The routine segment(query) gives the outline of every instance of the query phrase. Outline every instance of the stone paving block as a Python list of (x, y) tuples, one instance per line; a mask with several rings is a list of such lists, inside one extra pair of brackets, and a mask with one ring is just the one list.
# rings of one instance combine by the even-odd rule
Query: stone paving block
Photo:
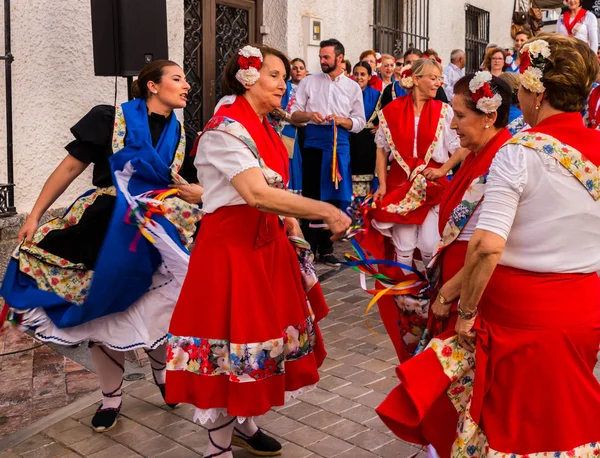
[(161, 436), (160, 435), (143, 441), (134, 445), (129, 446), (138, 453), (145, 457), (154, 457), (174, 449), (181, 446), (167, 437)]
[(368, 428), (364, 426), (354, 422), (346, 419), (342, 419), (342, 421), (336, 424), (324, 429), (325, 434), (326, 433), (344, 440), (346, 440), (350, 438), (368, 430)]
[(355, 401), (361, 404), (369, 407), (374, 408), (378, 407), (383, 401), (386, 397), (386, 395), (380, 392), (373, 391), (373, 392), (366, 394), (355, 399)]
[(389, 435), (390, 435), (395, 438), (395, 437), (388, 428), (379, 417), (380, 416), (375, 416), (375, 417), (365, 422), (364, 425), (370, 429), (376, 431)]
[(322, 333), (323, 338), (325, 342), (326, 347), (329, 357), (329, 349), (335, 347), (339, 341), (345, 340), (344, 339), (344, 337), (343, 337), (339, 334), (332, 331), (326, 331)]
[(392, 350), (386, 348), (382, 348), (368, 355), (372, 358), (388, 362), (396, 367), (399, 363), (396, 352)]
[(323, 403), (319, 406), (323, 409), (333, 413), (338, 414), (356, 407), (360, 405), (348, 399), (339, 396), (328, 401)]
[(303, 424), (293, 419), (281, 416), (281, 418), (266, 425), (265, 428), (274, 433), (280, 436), (284, 436), (301, 428), (305, 427)]
[[(372, 334), (361, 339), (363, 342), (369, 344), (378, 346), (383, 343), (387, 341), (389, 337), (387, 333), (382, 333), (378, 330), (373, 327), (371, 322), (370, 324), (371, 328), (379, 333), (377, 334)], [(390, 351), (386, 349), (378, 350), (380, 351), (384, 351), (382, 350), (388, 351)]]
[(204, 453), (208, 445), (209, 441), (207, 432), (203, 430), (199, 431), (199, 432), (187, 435), (180, 438), (175, 441), (186, 447), (190, 448), (199, 453)]
[(340, 361), (346, 364), (354, 366), (358, 366), (358, 365), (371, 360), (373, 359), (369, 356), (366, 356), (359, 353), (348, 352), (348, 356), (340, 359)]
[(165, 405), (163, 405), (162, 409), (169, 411), (181, 418), (192, 421), (195, 409), (195, 406), (188, 404), (180, 404), (177, 408), (173, 409)]
[(349, 384), (333, 390), (336, 394), (338, 394), (343, 397), (353, 400), (359, 397), (369, 393), (373, 392), (373, 390), (354, 383), (349, 383)]
[(298, 399), (302, 401), (307, 402), (313, 405), (317, 405), (321, 404), (338, 396), (327, 391), (323, 390), (319, 388), (316, 388), (300, 396)]
[(299, 403), (281, 410), (278, 412), (285, 416), (296, 420), (300, 420), (303, 418), (318, 412), (322, 410), (320, 408), (308, 403), (304, 402), (299, 402)]
[(344, 386), (350, 383), (344, 379), (333, 375), (322, 375), (321, 379), (318, 383), (318, 387), (327, 391), (330, 391)]
[(382, 376), (373, 372), (363, 370), (359, 372), (354, 374), (347, 377), (347, 380), (357, 384), (370, 387), (370, 385), (382, 380), (385, 380), (385, 377)]
[(160, 413), (147, 417), (138, 420), (139, 423), (150, 428), (155, 430), (159, 430), (165, 427), (178, 423), (182, 421), (180, 417), (169, 412), (164, 411), (160, 409)]
[(377, 449), (376, 452), (378, 455), (384, 458), (399, 458), (397, 457), (407, 458), (419, 452), (422, 447), (414, 446), (403, 441), (395, 440)]
[(117, 445), (115, 441), (114, 441), (107, 436), (97, 433), (93, 433), (93, 436), (80, 441), (75, 443), (70, 444), (69, 447), (78, 453), (84, 456), (88, 456), (103, 450), (105, 450), (115, 445)]
[(363, 315), (348, 314), (348, 315), (342, 317), (337, 320), (340, 322), (345, 323), (353, 326), (363, 322), (364, 320), (365, 319), (361, 316)]
[[(370, 452), (365, 450), (358, 447), (354, 447), (346, 452), (344, 456), (355, 458), (374, 458), (378, 456)], [(395, 457), (398, 458), (405, 458), (403, 457)]]
[(337, 438), (329, 436), (321, 441), (308, 446), (307, 448), (312, 451), (325, 458), (337, 456), (345, 456), (346, 452), (354, 447), (350, 444)]
[(36, 450), (22, 454), (21, 457), (26, 458), (52, 458), (65, 457), (69, 455), (74, 456), (79, 456), (72, 453), (73, 452), (61, 444), (56, 442), (54, 442)]
[(321, 371), (326, 371), (342, 364), (341, 362), (332, 359), (326, 358), (323, 362), (323, 363), (319, 369)]
[(127, 393), (131, 396), (140, 399), (144, 400), (150, 397), (160, 393), (159, 389), (156, 385), (146, 384), (148, 385), (138, 387), (134, 390), (127, 389)]
[(392, 379), (384, 378), (372, 383), (370, 383), (366, 386), (375, 390), (375, 391), (379, 391), (385, 394), (389, 394), (390, 391), (398, 385), (398, 381)]
[(79, 420), (94, 414), (99, 406), (100, 403), (96, 403), (92, 405), (91, 405), (72, 415), (71, 418), (75, 420)]
[(81, 424), (74, 428), (63, 431), (58, 432), (50, 431), (44, 431), (44, 434), (68, 446), (74, 444), (83, 440), (90, 439), (97, 434), (90, 428)]
[(396, 440), (385, 434), (375, 431), (370, 430), (359, 434), (347, 440), (351, 443), (364, 449), (377, 453), (375, 450), (385, 445)]
[(146, 402), (143, 402), (142, 404), (132, 408), (123, 409), (122, 411), (127, 417), (139, 422), (149, 419), (150, 417), (160, 415), (165, 411), (156, 406)]
[(341, 413), (341, 416), (349, 420), (351, 420), (357, 423), (365, 424), (367, 422), (377, 416), (374, 410), (368, 407), (360, 405)]
[(175, 448), (161, 454), (155, 456), (159, 458), (192, 458), (201, 457), (202, 455), (186, 448), (181, 446), (174, 447)]
[(165, 427), (159, 429), (158, 431), (159, 433), (176, 441), (183, 443), (182, 438), (194, 433), (203, 434), (204, 432), (204, 428), (190, 421), (183, 420)]
[(270, 411), (257, 418), (255, 418), (255, 422), (258, 426), (263, 427), (270, 423), (271, 423), (278, 420), (282, 418), (282, 415), (274, 411)]
[(304, 447), (310, 449), (310, 445), (322, 440), (330, 436), (318, 430), (308, 426), (303, 426), (303, 427), (282, 435), (282, 436), (291, 442)]
[(334, 332), (338, 334), (342, 334), (342, 333), (350, 330), (354, 328), (350, 325), (345, 323), (342, 323), (336, 320), (335, 324), (327, 328), (327, 332)]
[(52, 439), (42, 434), (37, 434), (20, 443), (11, 449), (15, 453), (21, 455), (25, 453), (37, 450), (54, 442)]
[[(0, 415), (0, 439), (31, 424), (31, 413), (32, 409), (31, 405), (31, 401), (27, 401), (16, 406), (10, 406), (9, 408), (3, 407), (1, 410), (5, 412), (9, 409), (11, 414), (15, 414), (12, 416), (8, 416)], [(18, 409), (24, 411), (21, 413), (14, 412), (18, 406)]]
[[(334, 344), (337, 347), (346, 350), (353, 351), (352, 348), (356, 347), (361, 345), (363, 343), (360, 341), (355, 339), (345, 338), (342, 336), (341, 340), (336, 341)], [(327, 339), (325, 338), (326, 346), (327, 344)]]
[(390, 369), (395, 370), (394, 366), (390, 364), (376, 359), (371, 360), (360, 364), (356, 367), (380, 374), (382, 372)]
[[(20, 458), (20, 456), (9, 449), (3, 452), (0, 452), (0, 458)], [(1, 346), (0, 348), (1, 350)]]
[(128, 448), (120, 444), (116, 444), (104, 450), (95, 453), (89, 456), (89, 458), (128, 458), (139, 457), (140, 455)]
[(50, 435), (63, 432), (72, 429), (76, 427), (81, 426), (81, 424), (72, 418), (67, 418), (62, 420), (46, 429), (44, 431), (45, 434)]
[(323, 410), (303, 418), (300, 421), (305, 424), (320, 430), (322, 430), (328, 427), (336, 424), (343, 420), (343, 418), (336, 414)]
[[(150, 440), (158, 436), (158, 433), (150, 429), (140, 425), (136, 423), (135, 426), (130, 428), (124, 432), (113, 435), (111, 433), (110, 437), (114, 440), (130, 448), (135, 450), (135, 446), (139, 444)], [(106, 434), (110, 434), (113, 430), (103, 433)]]
[(354, 366), (347, 364), (343, 363), (335, 367), (334, 367), (327, 371), (327, 374), (334, 375), (338, 377), (346, 379), (350, 376), (362, 371)]
[[(379, 350), (381, 347), (377, 345), (367, 344), (359, 341), (358, 345), (351, 347), (350, 350), (354, 352), (363, 354), (363, 355), (367, 356)], [(388, 342), (383, 342), (382, 345), (386, 343)]]
[(366, 337), (371, 335), (372, 333), (370, 330), (363, 326), (355, 326), (350, 329), (346, 331), (340, 333), (342, 336), (355, 339), (357, 340), (361, 340)]
[(301, 402), (299, 399), (293, 399), (280, 406), (276, 406), (272, 408), (273, 411), (278, 412), (286, 408), (286, 407), (290, 407), (295, 405)]
[(69, 403), (79, 396), (91, 393), (99, 389), (99, 384), (97, 375), (83, 368), (78, 371), (68, 372), (66, 375), (66, 390), (69, 397)]
[[(283, 448), (282, 452), (282, 456), (286, 458), (307, 458), (312, 455), (314, 458), (314, 454), (310, 451), (296, 444), (292, 443), (287, 443)], [(238, 455), (236, 453), (235, 458), (238, 458)]]

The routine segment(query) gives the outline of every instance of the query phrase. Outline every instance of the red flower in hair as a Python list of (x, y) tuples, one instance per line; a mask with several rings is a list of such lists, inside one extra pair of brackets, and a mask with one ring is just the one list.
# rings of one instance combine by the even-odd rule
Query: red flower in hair
[(526, 50), (521, 54), (520, 61), (520, 73), (523, 74), (531, 65), (531, 59), (528, 50)]
[(472, 94), (472, 98), (475, 103), (476, 103), (481, 99), (485, 97), (489, 98), (493, 98), (495, 96), (494, 95), (488, 83), (486, 83), (479, 89), (474, 93)]
[(260, 70), (261, 66), (261, 61), (259, 57), (254, 56), (246, 57), (242, 55), (238, 58), (238, 63), (240, 67), (240, 69), (244, 69), (244, 70), (248, 69), (252, 67), (258, 70)]
[(401, 77), (404, 78), (411, 77), (412, 75), (412, 69), (410, 68), (408, 68), (401, 73)]

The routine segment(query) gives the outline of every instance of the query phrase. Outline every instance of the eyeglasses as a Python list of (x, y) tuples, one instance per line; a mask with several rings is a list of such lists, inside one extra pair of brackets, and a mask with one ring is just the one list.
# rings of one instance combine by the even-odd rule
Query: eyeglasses
[(492, 58), (491, 59), (491, 60), (496, 61), (504, 61), (505, 59), (501, 57), (494, 57)]
[(404, 62), (397, 61), (396, 63), (395, 61), (395, 65), (398, 66), (404, 66)]

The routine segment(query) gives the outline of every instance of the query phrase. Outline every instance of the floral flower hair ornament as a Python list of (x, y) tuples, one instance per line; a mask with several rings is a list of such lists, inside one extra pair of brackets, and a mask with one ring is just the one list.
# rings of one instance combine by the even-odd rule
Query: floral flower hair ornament
[(411, 66), (410, 64), (403, 67), (402, 68), (400, 74), (400, 79), (399, 84), (400, 82), (401, 87), (407, 90), (412, 89), (414, 85), (414, 82), (412, 76), (412, 71)]
[(239, 69), (236, 73), (235, 77), (243, 86), (251, 86), (255, 84), (260, 77), (259, 71), (263, 62), (263, 56), (261, 52), (258, 48), (248, 45), (246, 45), (238, 51), (239, 56), (238, 61)]
[(494, 92), (490, 83), (492, 79), (492, 74), (487, 71), (480, 71), (475, 74), (469, 84), (469, 88), (471, 92), (471, 98), (475, 103), (478, 110), (486, 114), (496, 112), (502, 103), (502, 98), (500, 94)]
[(536, 40), (526, 44), (522, 48), (521, 54), (520, 71), (521, 75), (520, 79), (521, 85), (528, 90), (539, 94), (544, 92), (545, 88), (542, 81), (543, 76), (543, 72), (551, 54), (550, 46), (548, 42), (544, 40)]

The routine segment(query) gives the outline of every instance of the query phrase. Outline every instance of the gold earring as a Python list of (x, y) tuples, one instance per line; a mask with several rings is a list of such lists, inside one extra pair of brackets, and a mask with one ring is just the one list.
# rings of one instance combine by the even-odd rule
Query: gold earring
[(540, 106), (538, 105), (536, 105), (535, 109), (538, 110), (540, 109)]
[(489, 129), (490, 126), (486, 124), (485, 127), (485, 129)]

